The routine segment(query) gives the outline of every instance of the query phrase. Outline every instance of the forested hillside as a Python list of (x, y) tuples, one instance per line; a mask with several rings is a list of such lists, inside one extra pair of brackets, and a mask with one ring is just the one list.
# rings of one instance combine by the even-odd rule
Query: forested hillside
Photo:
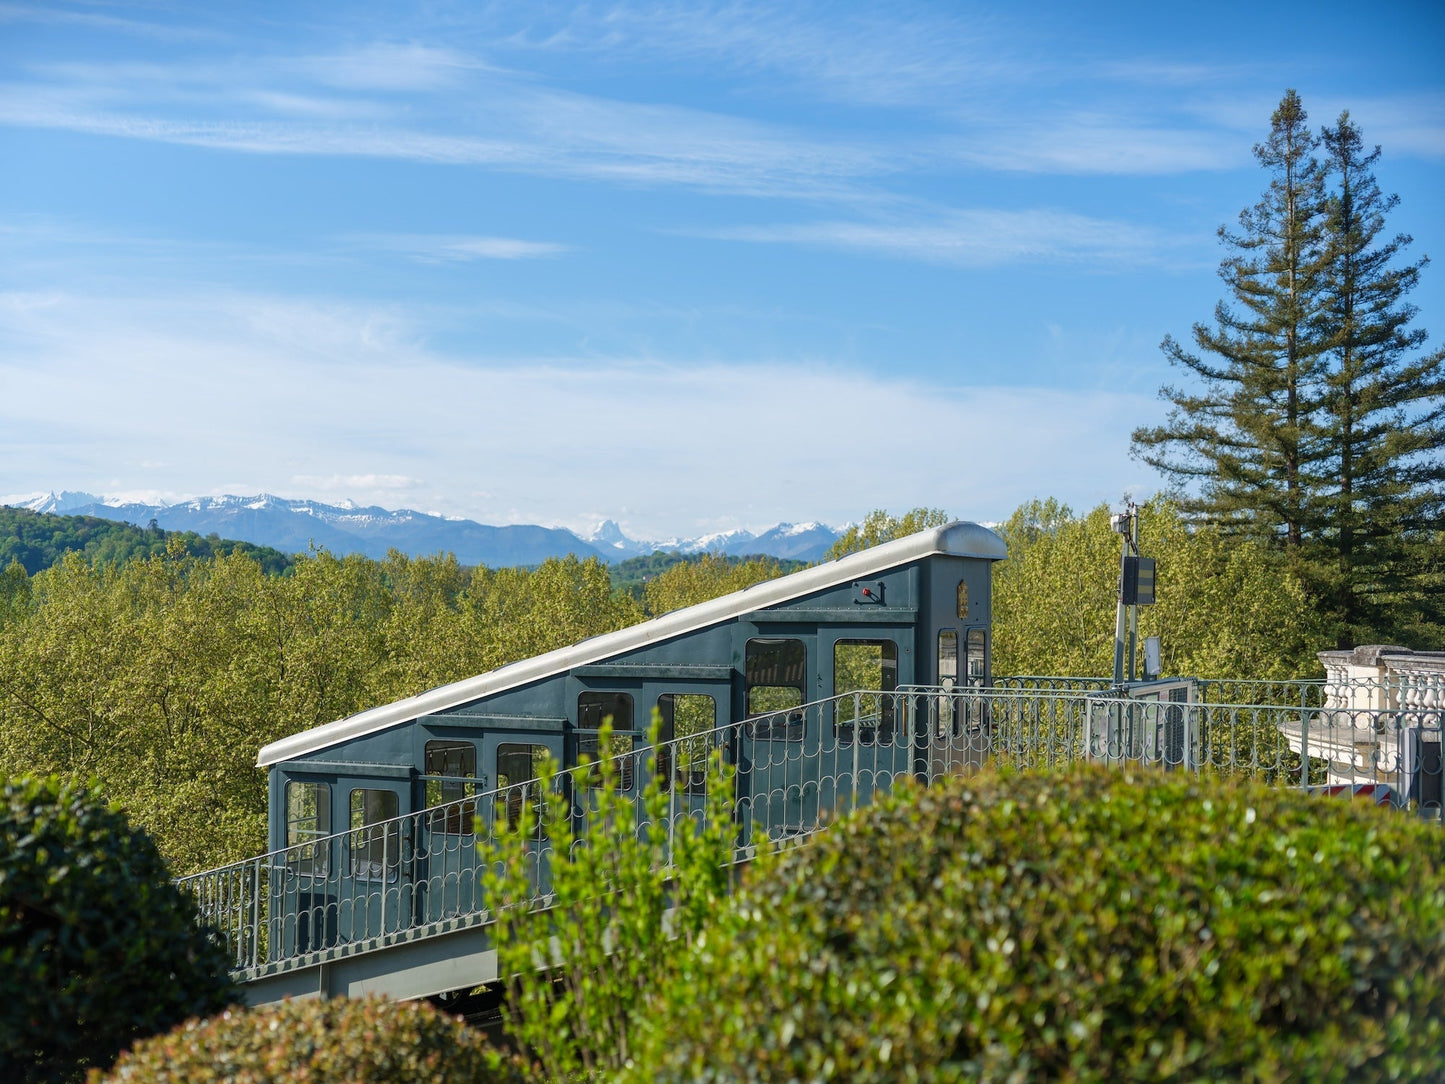
[(90, 565), (121, 564), (132, 559), (149, 557), (164, 553), (175, 539), (189, 555), (205, 558), (236, 553), (246, 553), (272, 575), (290, 571), (294, 558), (275, 549), (246, 542), (222, 539), (215, 535), (203, 536), (193, 531), (175, 532), (152, 526), (146, 528), (92, 516), (55, 515), (0, 505), (0, 569), (18, 561), (31, 576), (56, 563), (66, 553), (79, 553)]
[[(75, 778), (96, 777), (158, 841), (176, 871), (190, 871), (254, 853), (264, 846), (265, 785), (253, 762), (261, 745), (293, 733), (774, 577), (788, 570), (774, 559), (739, 561), (711, 555), (666, 566), (642, 585), (641, 596), (614, 586), (602, 562), (552, 559), (533, 570), (465, 568), (453, 558), (336, 558), (324, 552), (299, 555), (287, 576), (274, 576), (256, 555), (240, 549), (201, 557), (180, 537), (170, 537), (164, 550), (123, 561), (94, 561), (79, 548), (33, 576), (18, 562), (0, 572), (0, 766), (6, 773), (51, 772)], [(1156, 499), (1142, 510), (1144, 550), (1159, 559), (1159, 604), (1144, 611), (1141, 631), (1163, 635), (1167, 673), (1289, 677), (1317, 673), (1314, 652), (1327, 644), (1300, 584), (1265, 547), (1188, 525), (1173, 504)], [(1118, 543), (1103, 505), (1081, 517), (1052, 501), (1021, 507), (1002, 528), (1011, 558), (995, 567), (994, 673), (1106, 673), (1110, 670)], [(943, 514), (917, 510), (897, 520), (880, 513), (851, 545), (875, 545)]]

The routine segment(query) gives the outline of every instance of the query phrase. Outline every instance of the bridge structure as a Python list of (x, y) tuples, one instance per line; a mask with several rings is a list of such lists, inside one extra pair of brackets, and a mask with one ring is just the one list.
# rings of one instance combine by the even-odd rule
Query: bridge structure
[[(615, 756), (618, 778), (641, 779), (654, 772), (667, 793), (669, 828), (709, 816), (707, 759), (717, 749), (731, 769), (729, 807), (739, 861), (746, 861), (763, 840), (802, 839), (909, 778), (923, 784), (995, 763), (1026, 769), (1060, 768), (1083, 761), (1145, 765), (1209, 777), (1249, 777), (1317, 792), (1350, 794), (1438, 822), (1442, 820), (1442, 723), (1445, 719), (1445, 687), (1403, 694), (1385, 682), (1335, 677), (1323, 682), (1169, 679), (1118, 686), (1105, 679), (1034, 676), (996, 679), (988, 688), (924, 686), (850, 693), (688, 734)], [(475, 794), (387, 821), (350, 829), (180, 879), (232, 952), (233, 973), (252, 1005), (293, 997), (383, 994), (404, 999), (459, 993), (499, 982), (493, 918), (482, 882), (487, 853), (524, 807), (564, 802), (585, 839), (589, 788), (596, 786), (597, 770), (581, 767), (556, 775), (547, 790), (537, 780)], [(551, 901), (549, 842), (541, 833), (525, 842), (535, 870), (531, 906), (544, 907)], [(641, 803), (636, 803), (638, 829), (645, 827)]]

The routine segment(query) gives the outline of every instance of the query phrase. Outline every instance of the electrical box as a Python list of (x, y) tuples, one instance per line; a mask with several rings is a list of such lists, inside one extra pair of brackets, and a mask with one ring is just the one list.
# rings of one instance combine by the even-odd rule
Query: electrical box
[(1144, 681), (1151, 681), (1158, 678), (1161, 670), (1161, 638), (1157, 636), (1149, 636), (1144, 641), (1144, 654), (1143, 675)]

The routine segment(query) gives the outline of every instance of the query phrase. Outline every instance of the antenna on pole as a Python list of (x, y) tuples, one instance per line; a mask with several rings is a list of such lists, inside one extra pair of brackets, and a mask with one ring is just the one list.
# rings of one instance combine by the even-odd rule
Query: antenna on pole
[(1126, 499), (1124, 512), (1111, 516), (1111, 528), (1121, 536), (1122, 546), (1116, 619), (1113, 681), (1120, 688), (1134, 680), (1138, 638), (1138, 606), (1154, 604), (1155, 561), (1140, 556), (1138, 505), (1131, 499)]
[(1131, 555), (1137, 556), (1135, 546), (1135, 506), (1133, 500), (1128, 500), (1124, 512), (1111, 516), (1110, 523), (1112, 530), (1122, 537), (1121, 565), (1118, 586), (1114, 654), (1113, 680), (1115, 687), (1122, 687), (1126, 680), (1125, 662), (1129, 612), (1132, 608), (1126, 601), (1126, 594), (1129, 560)]

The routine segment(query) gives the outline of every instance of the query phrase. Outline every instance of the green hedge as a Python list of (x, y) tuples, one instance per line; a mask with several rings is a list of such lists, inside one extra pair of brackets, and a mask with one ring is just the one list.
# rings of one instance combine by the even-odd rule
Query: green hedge
[(692, 953), (688, 978), (673, 990), (636, 1063), (637, 1079), (698, 1080), (1439, 1080), (1445, 1048), (1445, 878), (1440, 831), (1401, 814), (1249, 783), (1086, 768), (1059, 774), (972, 777), (925, 790), (910, 788), (846, 819), (809, 844), (757, 862), (728, 919)]
[(192, 1015), (214, 1012), (234, 999), (227, 955), (210, 933), (198, 926), (194, 902), (172, 885), (168, 869), (149, 836), (130, 826), (124, 814), (89, 789), (53, 779), (18, 778), (5, 781), (0, 806), (0, 1080), (59, 1081), (78, 1077), (87, 1065), (106, 1066), (134, 1039), (163, 1031)]
[(238, 1081), (255, 1084), (347, 1084), (363, 1080), (372, 1084), (508, 1084), (526, 1079), (518, 1063), (488, 1045), (483, 1035), (426, 1003), (398, 1002), (376, 996), (359, 999), (303, 1000), (247, 1010), (235, 1009), (209, 1019), (189, 1021), (167, 1034), (145, 1040), (121, 1057), (108, 1076), (92, 1072), (91, 1084), (203, 1084)]

